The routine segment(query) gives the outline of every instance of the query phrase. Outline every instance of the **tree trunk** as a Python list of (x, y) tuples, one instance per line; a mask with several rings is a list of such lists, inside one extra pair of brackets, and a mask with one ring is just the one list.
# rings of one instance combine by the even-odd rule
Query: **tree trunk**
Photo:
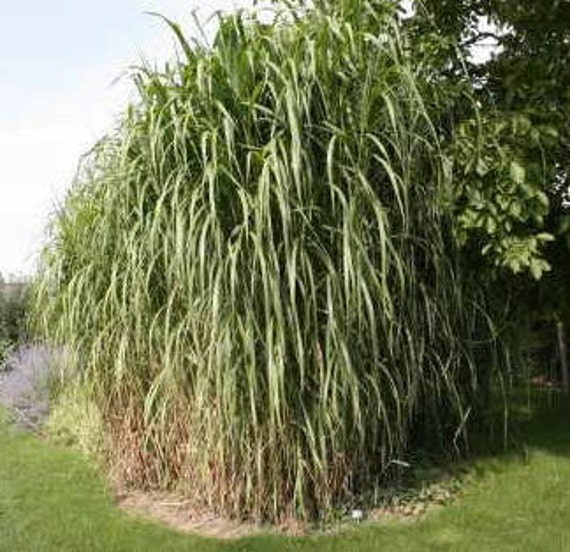
[(568, 363), (566, 347), (565, 336), (565, 330), (563, 321), (557, 321), (557, 329), (558, 345), (560, 362), (562, 379), (562, 385), (564, 392), (568, 392), (569, 388), (569, 380)]

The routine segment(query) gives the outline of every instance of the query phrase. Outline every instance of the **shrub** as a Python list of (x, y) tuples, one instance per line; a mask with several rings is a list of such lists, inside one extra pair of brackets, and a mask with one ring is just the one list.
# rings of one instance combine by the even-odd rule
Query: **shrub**
[(10, 350), (24, 337), (26, 312), (27, 294), (25, 283), (5, 283), (0, 276), (0, 364), (2, 364)]

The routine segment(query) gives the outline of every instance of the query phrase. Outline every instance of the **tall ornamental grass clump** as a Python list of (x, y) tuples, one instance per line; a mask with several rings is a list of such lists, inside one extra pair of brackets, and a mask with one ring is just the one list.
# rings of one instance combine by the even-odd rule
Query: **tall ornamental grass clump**
[(427, 446), (460, 446), (471, 416), (476, 412), (475, 392), (488, 384), (493, 351), (493, 331), (480, 288), (462, 276), (444, 204), (451, 177), (441, 149), (442, 132), (433, 125), (431, 112), (438, 109), (429, 66), (415, 63), (391, 3), (378, 0), (339, 0), (276, 15), (271, 25), (240, 15), (222, 18), (213, 47), (189, 44), (173, 23), (183, 58), (161, 71), (141, 68), (135, 76), (139, 95), (116, 130), (94, 148), (56, 221), (36, 287), (36, 320), (47, 339), (75, 351), (78, 375), (89, 388), (104, 418), (108, 458), (116, 476), (125, 484), (152, 487), (184, 486), (196, 505), (234, 516), (276, 520), (289, 516), (312, 517), (382, 478), (418, 438)]

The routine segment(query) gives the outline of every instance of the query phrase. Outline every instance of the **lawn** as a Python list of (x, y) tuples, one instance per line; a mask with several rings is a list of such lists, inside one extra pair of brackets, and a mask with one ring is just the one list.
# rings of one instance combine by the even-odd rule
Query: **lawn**
[(364, 524), (341, 534), (296, 538), (273, 536), (259, 536), (233, 541), (220, 541), (185, 535), (127, 515), (116, 508), (101, 479), (83, 458), (72, 451), (54, 447), (11, 426), (4, 416), (0, 424), (0, 550), (10, 552), (55, 551), (59, 552), (118, 551), (264, 551), (424, 551), (428, 550), (471, 551), (547, 551), (570, 550), (570, 400), (555, 397), (550, 409), (546, 409), (543, 395), (541, 407), (523, 432), (527, 452), (478, 461), (471, 467), (474, 475), (453, 504), (433, 512), (421, 521), (377, 526)]

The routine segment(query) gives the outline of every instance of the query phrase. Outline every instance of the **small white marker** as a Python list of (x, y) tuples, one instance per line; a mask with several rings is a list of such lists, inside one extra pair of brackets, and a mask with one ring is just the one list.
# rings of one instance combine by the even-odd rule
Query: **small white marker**
[(355, 509), (351, 511), (351, 519), (354, 521), (362, 521), (364, 514), (362, 510), (359, 509)]

